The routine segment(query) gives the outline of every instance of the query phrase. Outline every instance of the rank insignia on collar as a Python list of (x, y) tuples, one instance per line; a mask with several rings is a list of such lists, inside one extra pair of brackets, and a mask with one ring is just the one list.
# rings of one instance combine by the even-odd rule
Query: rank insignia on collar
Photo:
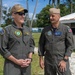
[(6, 32), (5, 31), (1, 26), (0, 28), (0, 35), (2, 35)]
[(25, 32), (25, 35), (29, 35), (29, 32)]
[(22, 32), (19, 30), (17, 30), (13, 33), (18, 37), (22, 36)]
[(52, 32), (50, 31), (47, 32), (48, 35), (52, 35)]

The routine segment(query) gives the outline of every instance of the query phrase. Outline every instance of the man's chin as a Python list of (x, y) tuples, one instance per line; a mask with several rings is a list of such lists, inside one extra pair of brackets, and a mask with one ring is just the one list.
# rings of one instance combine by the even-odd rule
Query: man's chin
[(25, 21), (21, 21), (22, 25), (24, 22)]

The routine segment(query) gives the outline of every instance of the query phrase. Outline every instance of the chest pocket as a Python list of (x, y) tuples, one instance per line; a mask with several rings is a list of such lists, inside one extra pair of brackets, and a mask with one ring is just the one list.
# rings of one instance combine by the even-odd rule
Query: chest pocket
[(10, 34), (9, 33), (9, 37), (8, 48), (10, 51), (14, 46), (15, 51), (16, 49), (15, 50), (17, 44), (17, 46), (20, 44), (19, 39), (17, 39), (14, 35)]
[(28, 32), (24, 32), (23, 35), (23, 40), (25, 43), (29, 43), (30, 39), (30, 33)]
[(52, 31), (49, 31), (45, 33), (46, 39), (46, 41), (50, 41), (51, 43), (53, 36)]
[(65, 39), (65, 34), (64, 33), (60, 31), (56, 31), (54, 34), (54, 36), (57, 42), (58, 41), (64, 41)]

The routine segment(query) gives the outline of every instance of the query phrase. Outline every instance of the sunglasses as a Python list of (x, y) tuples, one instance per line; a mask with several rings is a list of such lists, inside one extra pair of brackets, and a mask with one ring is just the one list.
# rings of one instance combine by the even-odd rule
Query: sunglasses
[(15, 12), (17, 13), (13, 13), (16, 14), (20, 15), (21, 16), (26, 14), (23, 12)]

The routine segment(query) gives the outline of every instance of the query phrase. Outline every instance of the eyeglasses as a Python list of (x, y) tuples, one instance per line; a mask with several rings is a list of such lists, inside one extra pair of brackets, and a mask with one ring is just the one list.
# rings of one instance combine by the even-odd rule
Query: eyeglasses
[(20, 15), (21, 16), (26, 14), (23, 12), (15, 12), (17, 13), (13, 13), (16, 14)]

